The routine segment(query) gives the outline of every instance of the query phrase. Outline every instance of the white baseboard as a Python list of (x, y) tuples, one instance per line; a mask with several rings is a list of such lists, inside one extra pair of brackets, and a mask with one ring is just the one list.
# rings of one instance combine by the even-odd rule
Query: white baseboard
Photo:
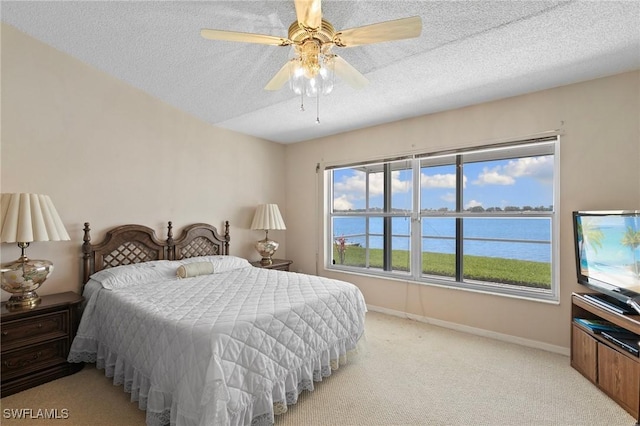
[(398, 317), (405, 318), (441, 327), (497, 340), (521, 345), (567, 356), (570, 356), (570, 349), (565, 347), (550, 344), (538, 341), (527, 339), (468, 326), (441, 320), (408, 313), (371, 305), (367, 305), (368, 310)]

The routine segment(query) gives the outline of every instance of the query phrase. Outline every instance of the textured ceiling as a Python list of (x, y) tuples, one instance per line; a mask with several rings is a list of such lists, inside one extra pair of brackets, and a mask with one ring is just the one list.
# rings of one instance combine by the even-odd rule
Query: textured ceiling
[(262, 90), (291, 54), (288, 47), (205, 40), (199, 36), (200, 29), (207, 28), (259, 33), (286, 37), (289, 25), (296, 19), (293, 1), (171, 1), (105, 2), (1, 1), (0, 11), (1, 20), (58, 49), (213, 125), (283, 143), (291, 143), (397, 120), (582, 81), (640, 68), (640, 1), (329, 1), (322, 1), (323, 16), (339, 30), (416, 15), (422, 17), (423, 29), (420, 38), (333, 50), (366, 76), (371, 84), (358, 91), (338, 80), (332, 93), (320, 99), (320, 124), (315, 124), (316, 108), (315, 99), (305, 99), (305, 112), (300, 112), (300, 99), (285, 86), (275, 93)]

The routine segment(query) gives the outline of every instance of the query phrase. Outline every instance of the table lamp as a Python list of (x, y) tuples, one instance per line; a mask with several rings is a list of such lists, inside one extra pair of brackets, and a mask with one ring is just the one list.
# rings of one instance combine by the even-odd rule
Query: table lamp
[(260, 240), (255, 244), (255, 248), (262, 257), (261, 262), (262, 265), (268, 265), (272, 264), (272, 257), (279, 246), (278, 242), (268, 239), (268, 230), (285, 230), (286, 228), (278, 207), (277, 204), (262, 204), (258, 206), (254, 215), (251, 227), (252, 230), (265, 230), (266, 234), (264, 240)]
[(7, 308), (31, 308), (40, 303), (40, 298), (36, 292), (53, 271), (53, 263), (47, 260), (34, 260), (27, 257), (24, 251), (32, 241), (52, 241), (71, 240), (49, 196), (40, 194), (20, 193), (2, 193), (0, 200), (0, 243), (17, 243), (21, 250), (21, 257), (13, 262), (3, 263), (0, 267), (0, 288), (12, 294), (6, 304)]

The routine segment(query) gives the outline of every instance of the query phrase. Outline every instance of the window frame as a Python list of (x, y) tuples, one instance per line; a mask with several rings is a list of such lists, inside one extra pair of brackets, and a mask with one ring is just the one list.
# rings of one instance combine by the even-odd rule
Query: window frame
[[(328, 270), (406, 281), (418, 284), (439, 286), (542, 301), (557, 302), (559, 298), (559, 192), (560, 172), (559, 168), (560, 134), (537, 138), (434, 153), (418, 153), (408, 156), (324, 167), (324, 177), (327, 208), (323, 219), (325, 236), (324, 240), (324, 267)], [(422, 221), (426, 218), (455, 218), (457, 222), (475, 218), (542, 218), (549, 221), (550, 231), (550, 241), (539, 241), (550, 244), (550, 288), (546, 289), (510, 284), (503, 284), (485, 281), (477, 282), (464, 279), (464, 268), (460, 266), (465, 255), (456, 254), (456, 276), (453, 280), (424, 274), (422, 270)], [(463, 165), (474, 162), (524, 158), (551, 154), (553, 158), (552, 211), (523, 211), (477, 212), (465, 211), (462, 205), (464, 190), (461, 179), (464, 174)], [(366, 267), (357, 267), (333, 263), (334, 251), (333, 224), (335, 218), (360, 217), (365, 218), (366, 247), (369, 247), (369, 222), (371, 217), (406, 217), (409, 221), (409, 271), (405, 273), (389, 269), (385, 261), (382, 269), (369, 267), (369, 249), (366, 250)], [(367, 210), (358, 212), (333, 210), (334, 190), (333, 172), (338, 169), (378, 166), (400, 160), (409, 162), (412, 170), (412, 210), (408, 213), (369, 211), (369, 195), (368, 175), (366, 188)], [(422, 211), (420, 179), (425, 162), (448, 164), (445, 159), (456, 158), (456, 211)], [(465, 237), (459, 242), (461, 232), (457, 230), (455, 238), (456, 244), (464, 244)]]

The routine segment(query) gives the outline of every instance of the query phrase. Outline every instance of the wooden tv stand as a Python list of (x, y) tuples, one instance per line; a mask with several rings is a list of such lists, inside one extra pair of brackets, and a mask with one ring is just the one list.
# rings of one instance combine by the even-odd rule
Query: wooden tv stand
[(577, 370), (620, 405), (636, 419), (636, 424), (640, 426), (640, 358), (628, 352), (574, 321), (573, 318), (597, 319), (606, 320), (634, 333), (640, 335), (640, 315), (622, 315), (601, 307), (591, 302), (580, 294), (572, 293), (571, 366)]

